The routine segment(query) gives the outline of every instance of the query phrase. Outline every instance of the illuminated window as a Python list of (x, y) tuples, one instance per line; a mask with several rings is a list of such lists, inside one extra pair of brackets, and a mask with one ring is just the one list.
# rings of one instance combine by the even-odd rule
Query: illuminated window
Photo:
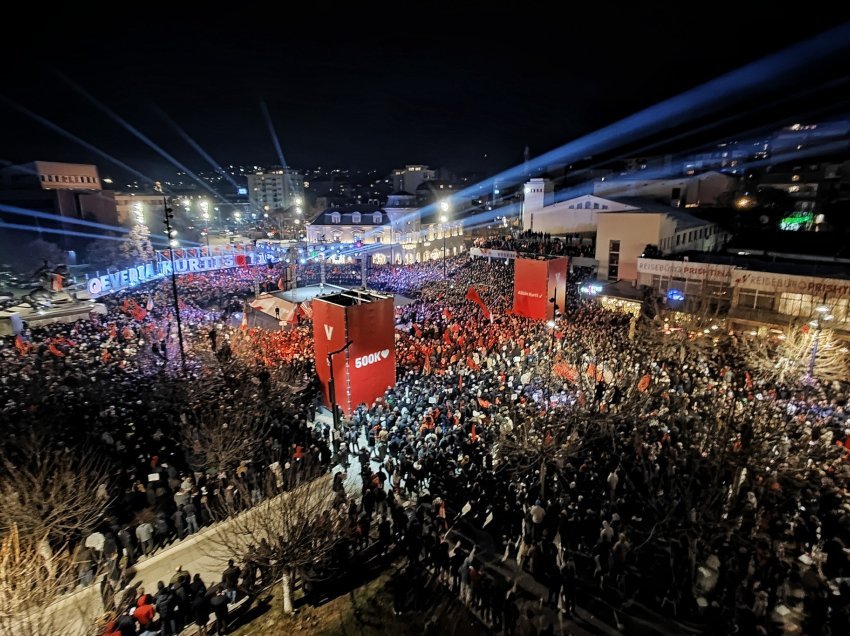
[(361, 221), (361, 214), (358, 212), (354, 212), (352, 215), (352, 222), (355, 223), (360, 223)]
[(380, 212), (377, 212), (373, 214), (373, 223), (376, 224), (381, 224), (382, 222), (382, 216)]
[(331, 215), (331, 222), (334, 223), (340, 223), (341, 221), (341, 216), (339, 212), (333, 212)]

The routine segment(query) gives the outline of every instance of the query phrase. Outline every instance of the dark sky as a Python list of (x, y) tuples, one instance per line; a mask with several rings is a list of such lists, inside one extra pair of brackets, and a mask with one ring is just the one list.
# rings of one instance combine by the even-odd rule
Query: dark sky
[[(450, 3), (411, 4), (358, 3), (357, 10), (337, 10), (332, 3), (317, 5), (317, 12), (287, 14), (288, 3), (237, 2), (225, 13), (208, 3), (195, 9), (117, 2), (108, 11), (77, 2), (48, 12), (21, 32), (13, 60), (6, 56), (1, 94), (153, 176), (160, 176), (167, 163), (59, 79), (61, 73), (80, 85), (193, 170), (209, 166), (155, 110), (160, 107), (220, 163), (276, 164), (276, 154), (261, 113), (261, 100), (268, 105), (288, 163), (295, 167), (326, 165), (385, 171), (408, 162), (445, 165), (456, 170), (492, 171), (521, 161), (526, 143), (537, 154), (850, 18), (836, 14), (829, 4), (806, 3), (806, 15), (790, 16), (771, 3), (695, 4), (685, 11), (682, 3), (635, 3), (627, 9), (598, 1), (582, 8), (573, 3), (495, 3), (483, 8), (458, 10)], [(106, 175), (117, 171), (111, 165), (0, 102), (0, 161), (40, 160), (95, 161)], [(836, 66), (831, 75), (849, 72)]]

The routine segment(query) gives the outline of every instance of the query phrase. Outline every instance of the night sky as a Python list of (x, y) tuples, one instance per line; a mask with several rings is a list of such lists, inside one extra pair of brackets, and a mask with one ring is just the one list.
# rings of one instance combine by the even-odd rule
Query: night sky
[[(148, 174), (162, 176), (168, 164), (89, 103), (60, 77), (60, 73), (82, 86), (193, 170), (209, 168), (156, 111), (162, 109), (221, 164), (273, 164), (278, 160), (259, 106), (264, 100), (276, 125), (287, 163), (295, 167), (327, 166), (385, 170), (408, 163), (443, 165), (459, 171), (491, 171), (520, 162), (527, 144), (533, 156), (850, 18), (836, 14), (829, 4), (806, 3), (807, 16), (792, 17), (768, 3), (698, 4), (684, 11), (681, 3), (636, 3), (625, 10), (611, 3), (591, 3), (581, 10), (566, 2), (556, 11), (529, 2), (458, 11), (450, 3), (396, 4), (381, 8), (338, 10), (329, 4), (313, 15), (285, 13), (289, 2), (261, 5), (241, 1), (222, 13), (208, 4), (196, 9), (160, 7), (145, 2), (132, 12), (116, 3), (106, 12), (78, 2), (48, 12), (27, 26), (26, 38), (4, 62), (2, 96), (36, 112)], [(0, 102), (0, 161), (60, 160), (97, 162), (103, 174), (120, 173), (112, 166)], [(836, 66), (830, 76), (849, 72)], [(835, 111), (847, 105), (836, 99)]]

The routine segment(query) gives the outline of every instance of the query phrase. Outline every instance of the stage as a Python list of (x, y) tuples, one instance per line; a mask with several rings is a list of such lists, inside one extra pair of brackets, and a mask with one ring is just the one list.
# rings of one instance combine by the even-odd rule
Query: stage
[[(248, 304), (254, 311), (249, 313), (248, 322), (250, 326), (270, 328), (276, 323), (282, 328), (288, 325), (295, 324), (303, 317), (312, 318), (311, 302), (314, 298), (326, 295), (339, 294), (359, 287), (345, 287), (328, 284), (322, 285), (310, 285), (292, 290), (268, 292), (261, 294)], [(405, 306), (416, 300), (394, 293), (393, 298), (395, 307)]]
[[(346, 291), (352, 289), (358, 289), (358, 287), (346, 287), (329, 284), (325, 284), (324, 287), (317, 285), (311, 285), (298, 288), (294, 290), (273, 292), (271, 294), (284, 300), (295, 303), (303, 303), (321, 295), (333, 294)], [(397, 307), (404, 306), (416, 300), (398, 294), (394, 294), (394, 305)]]

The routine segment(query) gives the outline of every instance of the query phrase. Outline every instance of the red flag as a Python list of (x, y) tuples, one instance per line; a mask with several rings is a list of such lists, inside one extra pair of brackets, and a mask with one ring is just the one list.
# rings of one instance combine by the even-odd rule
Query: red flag
[(638, 384), (638, 390), (642, 392), (646, 392), (650, 384), (651, 378), (649, 374), (645, 374), (640, 380)]
[(64, 285), (64, 277), (60, 274), (54, 274), (53, 281), (53, 291), (61, 291)]
[(549, 445), (553, 443), (553, 437), (551, 433), (551, 431), (547, 431), (547, 433), (545, 437), (545, 445)]
[(479, 405), (483, 408), (488, 408), (491, 406), (491, 402), (490, 402), (479, 397), (478, 400)]
[(449, 321), (452, 319), (452, 313), (450, 312), (448, 308), (444, 308), (442, 313), (444, 320)]
[(474, 287), (470, 286), (465, 297), (466, 299), (471, 301), (479, 305), (484, 313), (488, 318), (492, 318), (492, 314)]
[(745, 388), (749, 390), (753, 388), (753, 384), (751, 375), (749, 371), (745, 371)]
[(475, 423), (473, 422), (471, 429), (471, 438), (473, 442), (476, 442), (478, 438), (476, 431)]
[(29, 343), (25, 340), (21, 334), (17, 334), (15, 341), (15, 345), (20, 355), (26, 355), (29, 350)]
[(576, 382), (579, 375), (578, 370), (574, 367), (565, 363), (556, 363), (553, 367), (553, 372), (557, 375), (564, 378), (570, 382)]
[(458, 388), (461, 389), (462, 389), (463, 385), (463, 377), (461, 374), (459, 377), (458, 384)]

